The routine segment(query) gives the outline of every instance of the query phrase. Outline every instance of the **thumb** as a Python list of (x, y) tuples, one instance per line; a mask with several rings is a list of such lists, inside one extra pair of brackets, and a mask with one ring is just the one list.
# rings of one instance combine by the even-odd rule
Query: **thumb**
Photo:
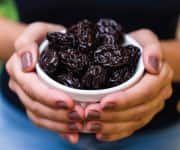
[(30, 25), (29, 25), (24, 32), (17, 40), (15, 43), (15, 48), (17, 53), (21, 60), (22, 68), (23, 71), (25, 72), (29, 72), (33, 71), (37, 62), (38, 56), (38, 46), (43, 39), (44, 39), (48, 32), (55, 32), (53, 31), (65, 32), (66, 29), (63, 26), (59, 25), (50, 24), (44, 23), (34, 23)]
[(130, 33), (130, 37), (131, 36), (138, 42), (142, 45), (143, 49), (143, 59), (145, 67), (146, 71), (152, 74), (158, 74), (160, 71), (160, 69), (162, 61), (162, 53), (160, 44), (158, 39), (156, 35), (152, 32), (150, 30), (142, 29), (143, 30), (138, 30), (134, 32)]
[(30, 72), (34, 71), (36, 63), (37, 63), (38, 55), (38, 50), (37, 52), (38, 46), (36, 43), (34, 43), (30, 44), (30, 45), (23, 48), (22, 50), (18, 51), (18, 56), (20, 56), (22, 70), (25, 72)]

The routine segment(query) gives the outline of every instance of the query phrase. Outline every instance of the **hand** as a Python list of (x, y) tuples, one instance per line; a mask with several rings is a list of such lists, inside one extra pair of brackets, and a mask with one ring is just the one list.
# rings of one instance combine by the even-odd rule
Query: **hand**
[(100, 104), (92, 104), (87, 107), (85, 111), (85, 116), (87, 121), (86, 128), (91, 131), (96, 133), (96, 139), (103, 141), (112, 141), (121, 139), (129, 136), (139, 129), (143, 127), (150, 122), (155, 115), (162, 110), (165, 104), (165, 100), (172, 94), (172, 90), (171, 85), (173, 74), (172, 70), (167, 63), (162, 61), (163, 58), (160, 45), (158, 40), (156, 36), (150, 31), (146, 30), (141, 30), (131, 33), (131, 36), (135, 38), (143, 47), (144, 51), (143, 55), (145, 67), (147, 71), (142, 79), (138, 83), (126, 90), (111, 94), (103, 98)]
[(78, 132), (82, 127), (81, 123), (83, 111), (80, 107), (75, 105), (73, 101), (69, 96), (64, 93), (50, 87), (40, 80), (34, 71), (35, 69), (35, 65), (37, 61), (38, 51), (38, 46), (45, 36), (46, 36), (47, 32), (51, 32), (56, 31), (65, 32), (65, 28), (61, 26), (57, 25), (42, 23), (33, 23), (27, 27), (23, 34), (18, 38), (15, 44), (15, 50), (16, 50), (9, 60), (6, 65), (7, 72), (9, 73), (10, 77), (9, 85), (10, 89), (16, 93), (25, 107), (28, 115), (31, 120), (39, 127), (46, 128), (50, 130), (55, 131), (62, 134), (72, 143), (76, 143), (78, 140)]

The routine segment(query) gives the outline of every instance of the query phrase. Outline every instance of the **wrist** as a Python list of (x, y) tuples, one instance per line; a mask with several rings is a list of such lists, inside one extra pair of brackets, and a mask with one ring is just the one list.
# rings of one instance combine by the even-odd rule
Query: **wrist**
[(4, 61), (8, 60), (10, 56), (11, 56), (14, 51), (14, 43), (19, 35), (23, 32), (26, 26), (25, 24), (18, 23), (11, 21), (8, 20), (4, 18), (0, 17), (0, 27), (1, 25), (0, 34), (0, 44), (1, 42), (0, 49), (0, 58), (3, 62)]

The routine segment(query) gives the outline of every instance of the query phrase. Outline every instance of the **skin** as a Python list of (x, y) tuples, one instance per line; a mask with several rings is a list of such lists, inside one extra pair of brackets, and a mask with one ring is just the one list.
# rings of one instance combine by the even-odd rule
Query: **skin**
[[(2, 44), (5, 47), (14, 44), (15, 49), (14, 53), (10, 52), (4, 55), (3, 60), (8, 60), (6, 64), (6, 68), (10, 76), (9, 87), (18, 95), (26, 110), (29, 117), (38, 127), (47, 128), (50, 130), (57, 132), (63, 137), (73, 144), (77, 143), (79, 139), (78, 133), (82, 128), (81, 119), (75, 120), (70, 119), (68, 114), (74, 110), (82, 119), (87, 119), (85, 126), (90, 131), (94, 123), (98, 124), (102, 127), (99, 130), (95, 131), (97, 139), (103, 141), (112, 141), (121, 139), (129, 136), (139, 129), (141, 128), (151, 121), (154, 116), (164, 107), (165, 101), (172, 93), (171, 83), (173, 78), (179, 81), (178, 74), (173, 75), (173, 71), (180, 63), (179, 61), (175, 63), (171, 57), (171, 55), (164, 55), (172, 48), (161, 49), (162, 45), (153, 32), (144, 29), (136, 31), (130, 34), (144, 47), (144, 55), (143, 53), (145, 67), (147, 72), (141, 80), (134, 86), (122, 92), (110, 94), (103, 98), (100, 104), (91, 104), (84, 110), (79, 106), (75, 105), (71, 97), (66, 94), (51, 88), (39, 79), (35, 73), (34, 68), (37, 61), (37, 49), (39, 44), (48, 32), (53, 31), (63, 31), (65, 27), (44, 23), (33, 23), (27, 27), (21, 28), (17, 37), (12, 40), (12, 43), (8, 41), (8, 37), (6, 43)], [(33, 58), (31, 66), (30, 66), (23, 71), (21, 61), (21, 56), (26, 52), (30, 52)], [(159, 65), (158, 70), (153, 68), (149, 61), (149, 56), (156, 56), (159, 60)], [(92, 111), (99, 112), (100, 117), (88, 120), (88, 114)], [(116, 104), (116, 108), (105, 110), (105, 106), (109, 105), (109, 102)], [(65, 103), (68, 106), (67, 109), (61, 108), (56, 103), (60, 101)], [(77, 125), (78, 131), (69, 131), (69, 125)], [(174, 53), (177, 53), (180, 44), (176, 41), (174, 48)], [(11, 23), (11, 28), (15, 26)], [(0, 50), (0, 55), (4, 53)], [(9, 24), (8, 21), (3, 22)], [(145, 34), (147, 38), (144, 38)], [(179, 74), (179, 71), (175, 72)], [(0, 38), (1, 40), (1, 33)]]

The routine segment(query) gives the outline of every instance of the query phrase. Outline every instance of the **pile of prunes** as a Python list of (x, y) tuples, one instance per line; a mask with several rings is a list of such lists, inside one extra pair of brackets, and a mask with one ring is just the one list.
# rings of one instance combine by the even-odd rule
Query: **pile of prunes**
[(67, 33), (55, 32), (51, 32), (47, 34), (47, 39), (49, 42), (48, 47), (40, 54), (39, 61), (40, 66), (51, 78), (60, 83), (66, 86), (78, 89), (85, 89), (89, 90), (100, 89), (104, 89), (116, 86), (126, 81), (132, 77), (136, 70), (137, 64), (139, 60), (141, 53), (139, 48), (132, 45), (123, 46), (124, 40), (124, 34), (121, 25), (115, 21), (111, 19), (100, 19), (96, 24), (88, 20), (81, 21), (67, 29)]

